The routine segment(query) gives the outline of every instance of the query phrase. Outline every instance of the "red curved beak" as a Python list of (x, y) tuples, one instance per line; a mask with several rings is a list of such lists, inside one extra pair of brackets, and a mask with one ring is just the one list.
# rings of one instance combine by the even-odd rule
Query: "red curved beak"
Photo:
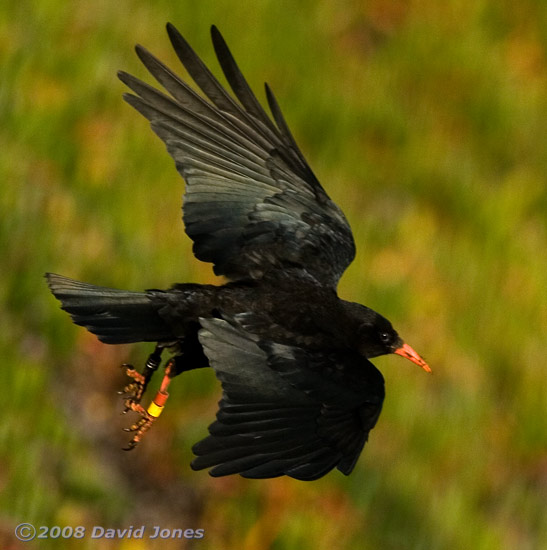
[(401, 347), (395, 350), (394, 353), (406, 358), (418, 365), (428, 372), (432, 372), (429, 366), (412, 347), (405, 343)]

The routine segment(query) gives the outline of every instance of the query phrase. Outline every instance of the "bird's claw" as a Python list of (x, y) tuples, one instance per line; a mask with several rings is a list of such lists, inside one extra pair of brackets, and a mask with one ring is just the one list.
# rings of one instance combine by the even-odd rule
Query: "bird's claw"
[[(130, 450), (136, 447), (144, 435), (150, 428), (157, 418), (162, 412), (169, 395), (166, 390), (160, 388), (156, 395), (150, 404), (147, 410), (143, 408), (140, 404), (127, 399), (125, 403), (126, 410), (131, 410), (139, 414), (141, 418), (128, 428), (123, 429), (127, 432), (136, 432), (132, 439), (124, 450)], [(164, 385), (167, 386), (169, 384), (165, 380), (169, 380), (166, 374), (164, 378)]]
[(141, 400), (147, 385), (147, 381), (144, 375), (140, 373), (129, 364), (124, 364), (120, 366), (125, 369), (125, 374), (130, 378), (134, 380), (126, 385), (122, 390), (117, 393), (120, 395), (124, 395), (127, 397), (126, 402), (126, 413), (128, 409), (127, 404), (128, 401), (138, 404)]
[[(125, 450), (131, 450), (136, 446), (144, 434), (150, 427), (159, 413), (155, 416), (142, 407), (140, 403), (152, 376), (159, 366), (161, 362), (161, 353), (163, 348), (158, 345), (152, 354), (149, 356), (144, 368), (143, 373), (138, 372), (131, 364), (122, 363), (121, 367), (125, 369), (125, 373), (131, 380), (118, 394), (124, 396), (124, 409), (121, 414), (125, 414), (129, 411), (133, 411), (140, 415), (141, 418), (129, 428), (124, 429), (124, 431), (136, 432), (133, 438)], [(152, 413), (157, 410), (150, 407)]]
[(131, 410), (139, 415), (140, 419), (128, 428), (123, 429), (127, 432), (135, 432), (132, 439), (124, 450), (130, 450), (136, 447), (144, 435), (150, 428), (156, 419), (161, 413), (168, 397), (167, 389), (171, 380), (172, 372), (175, 363), (173, 358), (170, 359), (165, 368), (165, 373), (159, 390), (147, 409), (145, 409), (140, 403), (152, 376), (159, 366), (161, 362), (161, 353), (163, 349), (159, 344), (155, 350), (148, 358), (143, 373), (140, 373), (129, 364), (122, 364), (127, 376), (132, 379), (119, 394), (125, 396), (123, 415)]
[(128, 428), (122, 429), (126, 432), (135, 432), (134, 436), (128, 444), (123, 450), (129, 451), (135, 448), (138, 444), (146, 432), (149, 430), (156, 418), (150, 415), (145, 409), (141, 407), (142, 411), (142, 416), (138, 421)]

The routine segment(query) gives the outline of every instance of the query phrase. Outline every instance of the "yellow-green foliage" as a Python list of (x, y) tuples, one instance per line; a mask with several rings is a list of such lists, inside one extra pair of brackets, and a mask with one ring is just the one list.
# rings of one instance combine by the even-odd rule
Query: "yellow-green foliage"
[[(547, 548), (547, 186), (547, 3), (538, 1), (378, 0), (232, 2), (225, 0), (7, 1), (0, 8), (0, 349), (3, 410), (0, 425), (0, 547), (12, 547), (14, 525), (24, 521), (44, 525), (205, 528), (205, 538), (190, 545), (168, 541), (160, 547), (229, 550), (375, 549), (483, 550)], [(261, 101), (263, 80), (269, 81), (312, 168), (351, 221), (359, 254), (340, 284), (342, 297), (367, 304), (390, 318), (404, 338), (426, 357), (434, 372), (432, 376), (395, 356), (376, 359), (387, 380), (385, 408), (354, 473), (348, 479), (336, 472), (319, 481), (216, 479), (189, 470), (191, 444), (203, 437), (215, 411), (220, 387), (210, 372), (187, 373), (176, 379), (166, 411), (139, 448), (128, 454), (119, 450), (129, 438), (118, 429), (130, 423), (115, 392), (125, 384), (118, 363), (145, 361), (150, 345), (108, 347), (72, 324), (46, 289), (42, 272), (53, 271), (101, 285), (135, 289), (168, 287), (172, 282), (216, 282), (209, 265), (194, 260), (179, 217), (183, 184), (163, 147), (143, 118), (122, 102), (118, 68), (149, 80), (131, 48), (138, 41), (179, 70), (163, 27), (171, 20), (218, 73), (207, 31), (213, 22), (220, 28)], [(40, 540), (24, 548), (156, 548), (152, 541)]]

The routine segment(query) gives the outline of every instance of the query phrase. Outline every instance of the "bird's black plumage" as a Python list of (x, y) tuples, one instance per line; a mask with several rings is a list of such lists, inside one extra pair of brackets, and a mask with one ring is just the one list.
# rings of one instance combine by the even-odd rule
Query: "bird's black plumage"
[(170, 98), (122, 71), (119, 76), (137, 95), (126, 94), (125, 99), (151, 122), (152, 128), (165, 143), (187, 185), (183, 209), (186, 232), (194, 242), (194, 253), (198, 259), (214, 263), (215, 272), (235, 280), (260, 277), (267, 271), (298, 265), (323, 284), (334, 285), (354, 257), (355, 249), (352, 233), (342, 212), (327, 196), (295, 144), (272, 94), (268, 94), (278, 127), (268, 117), (244, 80), (219, 32), (213, 26), (212, 35), (220, 64), (241, 105), (227, 93), (175, 28), (168, 24), (169, 35), (179, 58), (210, 102), (199, 96), (143, 47), (137, 45), (137, 53), (150, 72), (172, 94)]
[[(118, 76), (133, 92), (123, 98), (150, 121), (152, 129), (164, 142), (186, 184), (182, 218), (188, 235), (194, 242), (194, 253), (199, 260), (213, 263), (215, 272), (231, 280), (223, 286), (179, 284), (166, 291), (129, 292), (90, 285), (48, 273), (49, 287), (76, 324), (83, 325), (106, 343), (151, 341), (174, 352), (164, 378), (166, 388), (171, 378), (189, 369), (211, 366), (222, 384), (223, 396), (209, 436), (194, 446), (193, 469), (211, 468), (211, 475), (240, 474), (247, 477), (262, 478), (285, 475), (304, 480), (317, 479), (335, 467), (349, 475), (378, 417), (384, 400), (384, 378), (368, 359), (386, 353), (399, 353), (428, 369), (422, 359), (401, 340), (389, 322), (370, 308), (338, 299), (335, 285), (356, 253), (350, 226), (340, 209), (331, 201), (303, 157), (268, 86), (265, 90), (273, 119), (266, 114), (244, 78), (219, 31), (212, 26), (212, 39), (217, 56), (235, 99), (221, 85), (177, 30), (170, 23), (166, 28), (177, 55), (205, 97), (201, 96), (143, 47), (136, 47), (139, 58), (170, 96), (121, 71)], [(140, 410), (140, 394), (130, 401), (131, 408), (140, 412), (149, 427), (151, 420)]]

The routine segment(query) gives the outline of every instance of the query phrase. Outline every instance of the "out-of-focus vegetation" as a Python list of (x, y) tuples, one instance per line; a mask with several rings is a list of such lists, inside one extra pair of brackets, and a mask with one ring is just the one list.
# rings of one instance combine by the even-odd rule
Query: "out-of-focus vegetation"
[[(2, 398), (0, 429), (0, 547), (5, 548), (153, 548), (156, 541), (91, 539), (92, 526), (205, 529), (203, 540), (166, 541), (161, 548), (264, 550), (339, 549), (547, 549), (547, 179), (547, 3), (530, 0), (436, 1), (217, 1), (6, 1), (0, 8), (0, 297), (0, 343)], [(407, 341), (428, 359), (435, 373), (430, 376), (397, 356), (376, 359), (387, 381), (385, 408), (354, 473), (347, 479), (336, 471), (319, 481), (216, 479), (190, 471), (191, 445), (203, 436), (215, 412), (220, 387), (210, 372), (188, 373), (175, 380), (167, 409), (137, 451), (121, 452), (129, 437), (118, 429), (130, 423), (115, 392), (126, 383), (118, 363), (143, 364), (150, 345), (108, 347), (71, 323), (47, 290), (41, 274), (50, 270), (101, 285), (135, 289), (169, 286), (172, 282), (215, 282), (209, 265), (194, 260), (179, 217), (183, 185), (163, 147), (139, 115), (122, 102), (118, 68), (148, 79), (131, 48), (139, 41), (173, 66), (178, 66), (164, 31), (166, 21), (174, 22), (208, 62), (214, 61), (207, 29), (219, 25), (243, 70), (262, 100), (262, 81), (270, 82), (300, 145), (326, 189), (347, 213), (358, 244), (358, 256), (339, 286), (343, 297), (367, 304), (390, 318)], [(49, 526), (87, 526), (85, 540), (17, 542), (12, 530), (20, 521)]]

